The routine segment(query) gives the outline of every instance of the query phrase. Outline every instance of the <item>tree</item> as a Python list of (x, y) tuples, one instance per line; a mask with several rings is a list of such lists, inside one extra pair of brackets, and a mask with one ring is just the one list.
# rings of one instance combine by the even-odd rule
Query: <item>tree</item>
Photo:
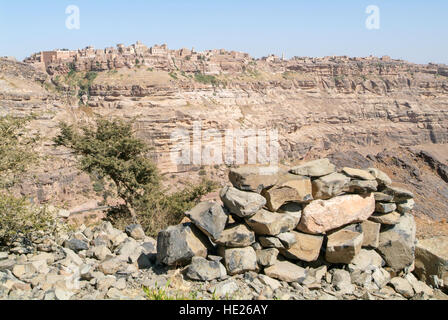
[(131, 220), (141, 223), (148, 233), (155, 234), (163, 227), (173, 223), (178, 223), (182, 217), (184, 211), (190, 209), (200, 198), (204, 194), (213, 189), (213, 183), (206, 181), (197, 186), (192, 185), (179, 192), (169, 195), (167, 190), (162, 187), (160, 174), (155, 164), (149, 158), (149, 147), (140, 139), (136, 138), (131, 124), (119, 119), (109, 120), (98, 118), (94, 126), (82, 126), (78, 128), (64, 123), (60, 123), (60, 134), (54, 139), (55, 145), (69, 147), (78, 157), (78, 162), (81, 170), (97, 177), (109, 179), (113, 182), (116, 195), (126, 203), (125, 208), (114, 208), (109, 216), (126, 216), (125, 221)]

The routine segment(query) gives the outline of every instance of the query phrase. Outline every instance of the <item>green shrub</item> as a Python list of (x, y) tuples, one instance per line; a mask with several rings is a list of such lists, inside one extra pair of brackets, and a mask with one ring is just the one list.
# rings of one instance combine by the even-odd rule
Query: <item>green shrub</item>
[(7, 245), (20, 238), (30, 239), (35, 233), (40, 231), (48, 233), (56, 231), (56, 223), (52, 214), (45, 208), (32, 207), (28, 200), (24, 198), (17, 198), (8, 194), (0, 194), (0, 244), (5, 244)]
[(19, 237), (29, 238), (35, 231), (51, 231), (54, 226), (54, 221), (51, 215), (44, 209), (33, 207), (27, 199), (15, 197), (8, 191), (13, 187), (23, 178), (29, 168), (39, 160), (38, 155), (31, 151), (34, 144), (39, 137), (35, 135), (30, 135), (26, 127), (26, 125), (33, 117), (19, 118), (11, 116), (5, 117), (0, 117), (0, 134), (2, 138), (0, 140), (0, 244), (7, 244)]
[(28, 135), (28, 130), (26, 129), (26, 125), (33, 117), (20, 118), (11, 116), (0, 117), (0, 189), (7, 189), (13, 186), (21, 177), (31, 165), (37, 162), (38, 157), (32, 150), (31, 146), (39, 139), (39, 135)]
[(154, 235), (167, 226), (178, 223), (182, 220), (184, 212), (194, 206), (199, 200), (201, 196), (213, 190), (214, 184), (209, 181), (204, 181), (198, 185), (189, 185), (185, 189), (169, 195), (168, 190), (162, 187), (160, 174), (155, 164), (148, 157), (150, 149), (143, 141), (135, 137), (131, 124), (121, 120), (108, 120), (97, 118), (95, 126), (84, 126), (77, 128), (60, 122), (61, 133), (54, 139), (56, 145), (68, 147), (79, 157), (79, 165), (81, 170), (95, 176), (99, 176), (112, 181), (113, 193), (124, 201), (124, 206), (114, 208), (109, 214), (110, 219), (117, 225), (121, 227), (125, 224), (132, 222), (139, 222), (148, 234)]
[(220, 82), (215, 76), (211, 75), (205, 75), (201, 73), (195, 73), (195, 80), (200, 83), (207, 84), (212, 84), (213, 86), (217, 86), (221, 83)]

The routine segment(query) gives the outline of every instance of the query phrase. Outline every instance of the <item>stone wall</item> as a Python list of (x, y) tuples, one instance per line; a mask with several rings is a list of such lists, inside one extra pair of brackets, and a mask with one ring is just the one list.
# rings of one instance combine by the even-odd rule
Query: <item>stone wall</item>
[[(319, 286), (322, 278), (330, 268), (343, 277), (351, 272), (352, 279), (342, 284), (340, 290), (350, 290), (353, 281), (362, 281), (368, 287), (380, 289), (399, 275), (407, 277), (414, 267), (416, 236), (416, 227), (412, 212), (414, 204), (412, 192), (392, 186), (392, 180), (383, 172), (374, 168), (363, 170), (345, 167), (337, 173), (335, 166), (327, 159), (320, 159), (292, 168), (287, 172), (274, 167), (248, 166), (230, 170), (229, 178), (231, 183), (220, 191), (221, 202), (203, 202), (184, 214), (186, 218), (183, 224), (170, 227), (159, 233), (157, 244), (157, 258), (160, 263), (171, 266), (187, 266), (187, 276), (194, 280), (207, 281), (249, 272), (255, 272), (282, 281)], [(314, 268), (312, 277), (310, 267)]]

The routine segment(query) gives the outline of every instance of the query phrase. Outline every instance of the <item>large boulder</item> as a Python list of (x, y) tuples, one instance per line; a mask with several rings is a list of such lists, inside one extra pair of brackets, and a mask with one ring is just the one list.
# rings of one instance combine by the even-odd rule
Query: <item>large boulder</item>
[(369, 194), (367, 195), (344, 195), (328, 200), (315, 200), (305, 207), (302, 213), (302, 217), (297, 229), (306, 233), (315, 234), (322, 234), (345, 225), (356, 222), (361, 222), (366, 220), (371, 216), (375, 209), (375, 202), (373, 194)]
[(432, 238), (417, 241), (418, 242), (415, 253), (415, 272), (419, 278), (421, 280), (436, 287), (438, 284), (434, 277), (444, 281), (443, 282), (445, 289), (448, 289), (448, 236), (439, 236)]
[(209, 261), (204, 258), (200, 257), (193, 257), (191, 263), (188, 267), (186, 273), (187, 277), (193, 280), (204, 281), (211, 281), (217, 279), (223, 278), (227, 275), (225, 267), (218, 261)]
[(322, 178), (317, 179), (312, 182), (313, 195), (314, 199), (323, 199), (325, 200), (340, 195), (346, 191), (351, 179), (345, 175), (336, 172), (329, 175), (321, 177)]
[(266, 198), (267, 202), (267, 206), (269, 210), (275, 212), (284, 204), (288, 202), (307, 203), (313, 200), (312, 195), (312, 190), (311, 181), (309, 177), (298, 176), (291, 174), (285, 174), (279, 178), (279, 180), (273, 187), (262, 190), (262, 195)]
[(245, 248), (237, 248), (223, 249), (221, 253), (224, 259), (225, 265), (229, 274), (232, 275), (244, 273), (248, 271), (257, 271), (257, 256), (255, 250), (251, 247), (247, 247)]
[(246, 218), (246, 222), (253, 231), (258, 235), (262, 235), (275, 236), (281, 233), (288, 232), (292, 230), (296, 227), (299, 222), (302, 213), (295, 213), (291, 212), (287, 213), (274, 213), (263, 209), (250, 218)]
[(323, 242), (324, 238), (323, 236), (313, 235), (292, 231), (294, 232), (290, 232), (295, 236), (296, 242), (288, 249), (280, 249), (281, 254), (289, 259), (296, 260), (300, 260), (310, 262), (314, 261), (318, 259)]
[(398, 223), (391, 227), (386, 227), (385, 230), (380, 233), (380, 242), (377, 250), (386, 262), (388, 266), (397, 272), (403, 270), (407, 271), (413, 264), (415, 256), (414, 254), (415, 250), (416, 236), (416, 224), (413, 216), (409, 214), (401, 216)]
[(223, 231), (225, 227), (228, 220), (228, 215), (224, 211), (221, 205), (214, 202), (201, 202), (193, 208), (184, 214), (192, 221), (194, 225), (207, 235), (213, 239), (218, 239)]
[(250, 191), (254, 192), (259, 193), (264, 189), (273, 186), (278, 180), (278, 176), (282, 170), (277, 166), (244, 166), (236, 169), (231, 169), (229, 173), (229, 179), (234, 187), (244, 191)]
[(278, 261), (273, 265), (264, 269), (264, 273), (269, 277), (283, 281), (290, 282), (302, 282), (306, 277), (306, 271), (305, 269), (290, 262), (286, 261)]
[(319, 177), (323, 176), (328, 175), (336, 171), (336, 167), (330, 163), (329, 159), (321, 159), (305, 163), (301, 165), (295, 167), (290, 170), (291, 173), (297, 175), (313, 177)]
[(186, 223), (175, 226), (171, 226), (159, 233), (157, 241), (157, 258), (158, 262), (171, 266), (176, 265), (185, 265), (189, 264), (193, 256), (200, 256), (205, 258), (211, 245), (207, 237), (191, 223)]
[(326, 260), (331, 263), (349, 264), (361, 250), (363, 242), (363, 235), (364, 234), (344, 229), (332, 233), (328, 236), (326, 252)]
[(255, 233), (248, 228), (245, 224), (237, 224), (230, 227), (224, 230), (219, 238), (214, 242), (222, 246), (235, 248), (242, 247), (247, 247), (251, 245), (255, 242)]
[(229, 211), (239, 217), (243, 218), (252, 216), (260, 210), (266, 203), (266, 199), (258, 193), (248, 192), (241, 191), (235, 188), (227, 186), (221, 190), (220, 195), (221, 200)]

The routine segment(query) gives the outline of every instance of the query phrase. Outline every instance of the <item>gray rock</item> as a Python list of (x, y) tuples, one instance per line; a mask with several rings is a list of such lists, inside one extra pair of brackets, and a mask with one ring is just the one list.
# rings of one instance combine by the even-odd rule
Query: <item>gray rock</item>
[(122, 267), (124, 262), (120, 259), (116, 257), (112, 257), (105, 260), (99, 264), (98, 268), (103, 274), (108, 275), (113, 275), (117, 273)]
[(351, 282), (351, 278), (350, 273), (344, 270), (340, 269), (336, 269), (333, 271), (332, 280), (332, 285), (339, 291), (343, 294), (352, 294), (355, 289), (355, 288)]
[(227, 270), (230, 275), (240, 274), (249, 271), (253, 271), (257, 270), (257, 258), (255, 250), (251, 247), (247, 247), (245, 248), (235, 248), (225, 249), (223, 257), (224, 257), (225, 265)]
[(58, 288), (54, 290), (54, 296), (56, 300), (62, 300), (62, 301), (66, 300), (70, 300), (74, 293), (66, 290), (63, 290)]
[(361, 249), (361, 251), (354, 257), (349, 266), (349, 270), (354, 270), (352, 271), (358, 270), (363, 271), (371, 271), (383, 267), (385, 263), (381, 256), (374, 250)]
[(102, 261), (109, 257), (109, 256), (114, 256), (107, 246), (103, 245), (100, 246), (97, 246), (92, 248), (87, 252), (87, 256), (92, 257), (100, 261)]
[(2, 261), (8, 259), (9, 255), (7, 252), (0, 252), (0, 261)]
[(134, 263), (136, 262), (142, 253), (142, 247), (140, 246), (138, 242), (131, 238), (127, 238), (123, 243), (122, 242), (116, 250), (117, 257), (127, 262)]
[(385, 269), (381, 268), (377, 268), (373, 271), (372, 276), (372, 278), (374, 282), (380, 289), (386, 286), (390, 281), (391, 277), (389, 273)]
[(297, 239), (294, 233), (290, 232), (285, 232), (287, 233), (282, 233), (278, 235), (277, 236), (277, 237), (281, 242), (283, 244), (284, 248), (289, 249), (295, 244), (297, 243)]
[(347, 184), (346, 189), (346, 191), (350, 193), (357, 193), (362, 194), (377, 191), (378, 183), (374, 180), (352, 180)]
[(385, 188), (382, 192), (393, 196), (394, 198), (393, 202), (403, 202), (409, 199), (415, 198), (414, 197), (413, 193), (405, 189), (399, 187), (395, 187), (389, 186)]
[(171, 226), (159, 233), (157, 241), (157, 261), (170, 266), (175, 265), (187, 265), (190, 263), (193, 256), (200, 256), (205, 258), (211, 245), (207, 237), (203, 234), (193, 225), (188, 223), (175, 226)]
[(329, 235), (328, 238), (326, 252), (326, 260), (331, 263), (336, 263), (349, 264), (361, 250), (363, 242), (363, 235), (364, 234), (347, 230), (340, 230)]
[(281, 243), (280, 239), (279, 239), (275, 237), (268, 237), (260, 236), (259, 239), (259, 241), (262, 247), (265, 248), (275, 248), (280, 249), (284, 248), (283, 244)]
[(393, 196), (393, 195), (386, 194), (381, 192), (374, 192), (375, 201), (384, 202), (393, 202), (394, 197)]
[(221, 282), (216, 285), (212, 286), (209, 290), (210, 293), (213, 293), (215, 297), (220, 298), (231, 298), (233, 294), (239, 290), (239, 287), (235, 280), (231, 279)]
[(364, 247), (371, 248), (377, 248), (379, 245), (379, 237), (381, 226), (381, 225), (382, 224), (371, 221), (363, 221), (361, 225), (362, 231), (364, 236), (363, 238), (363, 242), (362, 246)]
[(264, 273), (268, 276), (272, 278), (291, 283), (292, 282), (298, 282), (300, 283), (304, 281), (306, 277), (306, 271), (305, 269), (290, 262), (286, 261), (277, 261), (275, 264), (267, 268), (265, 268)]
[(314, 199), (321, 199), (326, 200), (339, 195), (343, 194), (347, 189), (350, 182), (350, 178), (345, 175), (338, 173), (332, 173), (332, 174), (325, 176), (315, 180), (314, 179), (312, 183), (313, 191), (313, 195)]
[(336, 172), (336, 167), (330, 163), (329, 159), (323, 158), (325, 159), (321, 159), (305, 163), (301, 165), (294, 167), (289, 171), (293, 174), (312, 177), (321, 177)]
[(96, 284), (96, 289), (100, 291), (107, 291), (113, 286), (116, 284), (116, 277), (112, 275), (108, 275), (99, 279), (98, 280)]
[(258, 277), (262, 283), (268, 286), (274, 291), (280, 288), (281, 288), (281, 284), (279, 281), (268, 276), (263, 274), (259, 274)]
[(390, 227), (383, 232), (380, 233), (380, 243), (378, 249), (378, 251), (389, 266), (395, 271), (399, 271), (410, 268), (414, 261), (414, 256), (416, 240), (416, 224), (413, 216), (409, 214), (405, 214), (400, 218), (399, 223), (392, 227)]
[(384, 213), (384, 214), (393, 212), (397, 209), (397, 205), (394, 203), (388, 203), (380, 202), (376, 202), (375, 208), (376, 212), (380, 213)]
[(377, 181), (379, 186), (383, 187), (388, 186), (392, 184), (392, 181), (387, 174), (380, 170), (375, 168), (370, 168), (366, 170), (373, 176), (375, 177)]
[(221, 205), (214, 202), (201, 202), (196, 206), (184, 214), (195, 224), (195, 226), (207, 235), (213, 239), (218, 239), (225, 228), (226, 224), (228, 220), (228, 215), (224, 211)]
[(407, 201), (399, 203), (397, 203), (397, 211), (402, 214), (408, 213), (412, 211), (415, 205), (415, 201), (412, 199), (408, 199)]
[(260, 266), (267, 267), (274, 265), (276, 263), (278, 254), (279, 254), (279, 250), (274, 248), (272, 248), (268, 249), (260, 250), (256, 251), (257, 262)]
[(250, 217), (257, 213), (266, 203), (266, 199), (258, 193), (248, 192), (241, 191), (237, 189), (232, 187), (227, 186), (222, 189), (220, 193), (220, 197), (226, 208), (233, 214), (241, 218)]
[(376, 213), (372, 215), (369, 219), (370, 221), (378, 223), (382, 225), (386, 225), (391, 226), (398, 224), (400, 221), (401, 215), (397, 212), (393, 212), (385, 214)]
[(342, 173), (354, 179), (362, 180), (367, 181), (371, 180), (375, 180), (375, 177), (365, 170), (352, 168), (346, 167), (345, 166), (342, 170)]
[(6, 259), (8, 260), (1, 260), (0, 263), (0, 271), (4, 271), (9, 270), (11, 271), (16, 263), (15, 260), (11, 259)]
[(64, 242), (64, 247), (69, 249), (75, 252), (78, 252), (84, 250), (88, 250), (89, 248), (88, 244), (86, 242), (76, 239), (71, 239), (69, 240)]
[(268, 188), (272, 186), (276, 183), (278, 179), (278, 175), (282, 173), (282, 170), (277, 166), (244, 166), (236, 169), (231, 169), (229, 173), (229, 179), (235, 188), (245, 191), (250, 191), (260, 193), (263, 189)]
[(74, 265), (80, 266), (83, 264), (83, 260), (72, 250), (68, 248), (63, 248), (64, 253), (65, 255), (65, 259), (70, 262), (76, 264)]
[(276, 236), (281, 233), (288, 232), (294, 230), (299, 222), (301, 214), (285, 213), (275, 213), (262, 209), (250, 218), (245, 218), (246, 222), (253, 231), (258, 235)]
[(245, 224), (239, 224), (230, 227), (224, 230), (219, 238), (215, 240), (215, 243), (228, 247), (236, 248), (241, 247), (247, 247), (251, 245), (255, 242), (255, 233), (248, 228)]
[(210, 261), (205, 259), (201, 257), (193, 257), (192, 262), (188, 267), (186, 273), (187, 277), (193, 280), (204, 281), (210, 281), (215, 279), (219, 279), (224, 277), (227, 275), (225, 267), (221, 263), (217, 261)]
[(292, 232), (296, 238), (296, 243), (288, 249), (280, 249), (281, 254), (287, 258), (293, 260), (300, 260), (308, 262), (316, 261), (318, 259), (321, 249), (323, 243), (324, 237), (319, 235), (312, 235), (304, 233), (294, 231)]
[(420, 281), (411, 273), (409, 273), (404, 277), (409, 283), (412, 287), (416, 294), (424, 294), (428, 296), (433, 296), (435, 291), (431, 288), (425, 283)]
[(390, 282), (393, 287), (395, 291), (407, 298), (411, 298), (413, 297), (415, 293), (411, 285), (406, 279), (398, 277), (394, 277)]
[(145, 233), (141, 225), (137, 224), (130, 224), (132, 225), (128, 225), (125, 229), (126, 234), (130, 237), (136, 240), (141, 240), (145, 239)]
[(448, 236), (439, 236), (431, 238), (419, 240), (415, 251), (415, 274), (423, 281), (434, 286), (436, 288), (441, 287), (442, 283), (448, 290)]

